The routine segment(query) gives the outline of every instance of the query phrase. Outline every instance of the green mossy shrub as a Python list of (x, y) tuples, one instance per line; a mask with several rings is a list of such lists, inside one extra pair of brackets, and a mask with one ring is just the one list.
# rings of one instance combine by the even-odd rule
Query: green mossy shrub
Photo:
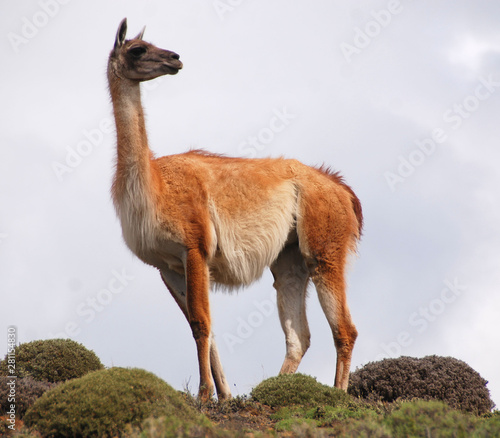
[(131, 438), (171, 437), (180, 438), (231, 438), (236, 436), (221, 429), (215, 429), (208, 419), (197, 422), (187, 422), (171, 415), (171, 416), (158, 418), (150, 417), (143, 422), (139, 431), (135, 430), (134, 433), (126, 435)]
[(334, 427), (340, 430), (348, 422), (352, 420), (359, 420), (363, 422), (368, 422), (372, 419), (377, 419), (380, 415), (371, 407), (360, 403), (350, 402), (334, 406), (326, 405), (318, 405), (315, 407), (309, 408), (297, 405), (283, 407), (277, 410), (270, 418), (277, 422), (275, 427), (276, 431), (293, 431), (297, 425), (301, 425), (308, 424), (308, 425), (323, 428), (329, 428)]
[(483, 414), (491, 411), (494, 406), (486, 386), (487, 382), (479, 374), (463, 361), (450, 357), (428, 356), (421, 359), (409, 357), (402, 357), (395, 359), (385, 359), (381, 361), (370, 363), (352, 373), (350, 377), (349, 394), (372, 401), (392, 402), (399, 399), (409, 399), (440, 400), (446, 402), (453, 408), (477, 414)]
[[(382, 420), (378, 418), (366, 418), (368, 419), (346, 422), (343, 424), (332, 430), (332, 434), (327, 436), (345, 437), (352, 438), (354, 437), (359, 438), (393, 438), (398, 436), (391, 432), (389, 428), (382, 424)], [(423, 437), (428, 438), (425, 434)]]
[(450, 408), (446, 403), (439, 401), (425, 401), (421, 400), (412, 402), (404, 402), (386, 418), (383, 422), (392, 431), (392, 436), (403, 437), (470, 437), (475, 429), (478, 421), (478, 417)]
[(389, 404), (384, 404), (384, 409), (368, 408), (353, 411), (339, 406), (334, 407), (326, 405), (321, 407), (307, 409), (298, 405), (281, 408), (271, 416), (275, 421), (275, 432), (289, 432), (295, 437), (360, 437), (381, 438), (404, 437), (428, 437), (439, 438), (476, 437), (486, 438), (500, 436), (500, 415), (478, 416), (452, 408), (444, 402), (419, 400), (415, 401), (399, 401)]
[(350, 402), (350, 397), (343, 391), (320, 383), (313, 377), (301, 374), (284, 374), (264, 380), (251, 391), (251, 396), (254, 401), (273, 407), (279, 407), (297, 405), (307, 406), (320, 405), (330, 405), (334, 406)]
[[(42, 381), (47, 381), (52, 383), (61, 382), (71, 379), (81, 377), (91, 371), (103, 369), (103, 365), (93, 351), (74, 341), (67, 339), (53, 339), (49, 340), (39, 340), (21, 344), (17, 347), (15, 352), (16, 368), (16, 374), (18, 378), (31, 377), (35, 380)], [(0, 363), (0, 375), (8, 376), (7, 355)]]
[(496, 437), (500, 436), (500, 411), (497, 410), (490, 416), (481, 420), (476, 427), (472, 436), (477, 437)]
[[(37, 381), (30, 377), (21, 378), (15, 379), (15, 402), (16, 418), (21, 419), (29, 407), (33, 405), (35, 402), (43, 393), (57, 385), (56, 383), (52, 383), (45, 381)], [(9, 393), (10, 387), (7, 383), (13, 381), (11, 377), (0, 376), (0, 416), (3, 416), (10, 408)]]
[(92, 372), (81, 378), (70, 380), (45, 393), (26, 413), (24, 419), (26, 425), (35, 429), (45, 437), (68, 436), (78, 437), (95, 436), (104, 437), (121, 436), (126, 430), (141, 429), (143, 421), (150, 417), (166, 417), (166, 422), (176, 417), (176, 428), (186, 428), (193, 427), (208, 428), (210, 424), (206, 418), (187, 405), (180, 394), (165, 382), (153, 374), (139, 369), (110, 368), (106, 370)]

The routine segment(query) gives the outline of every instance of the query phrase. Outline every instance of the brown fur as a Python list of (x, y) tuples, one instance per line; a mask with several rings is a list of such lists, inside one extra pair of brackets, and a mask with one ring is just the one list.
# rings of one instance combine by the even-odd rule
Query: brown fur
[(280, 318), (287, 342), (287, 351), (281, 373), (295, 372), (309, 345), (309, 333), (305, 311), (306, 286), (310, 278), (315, 284), (321, 304), (332, 330), (337, 352), (335, 385), (346, 391), (352, 351), (357, 333), (350, 316), (345, 293), (345, 265), (348, 254), (355, 251), (362, 229), (362, 212), (359, 200), (339, 175), (324, 167), (313, 168), (289, 159), (249, 159), (225, 157), (197, 150), (155, 159), (149, 149), (140, 94), (140, 81), (152, 79), (162, 74), (175, 74), (183, 66), (177, 55), (142, 41), (142, 34), (130, 41), (125, 40), (126, 20), (120, 24), (114, 48), (109, 57), (108, 77), (117, 131), (117, 164), (112, 190), (113, 200), (122, 225), (124, 238), (128, 246), (141, 260), (158, 268), (166, 285), (189, 322), (197, 346), (200, 376), (200, 397), (205, 400), (212, 395), (214, 383), (220, 398), (231, 396), (211, 331), (209, 292), (211, 283), (231, 288), (249, 284), (259, 278), (266, 267), (270, 267), (275, 280)]

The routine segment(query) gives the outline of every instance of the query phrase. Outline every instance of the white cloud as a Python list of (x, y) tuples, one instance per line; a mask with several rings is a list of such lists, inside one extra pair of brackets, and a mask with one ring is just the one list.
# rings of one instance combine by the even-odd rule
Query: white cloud
[(494, 34), (487, 37), (478, 36), (473, 34), (467, 34), (457, 38), (458, 40), (454, 46), (449, 51), (448, 55), (451, 63), (461, 65), (465, 67), (475, 74), (478, 74), (481, 70), (483, 66), (483, 58), (491, 52), (498, 54), (500, 53), (500, 39), (498, 35)]

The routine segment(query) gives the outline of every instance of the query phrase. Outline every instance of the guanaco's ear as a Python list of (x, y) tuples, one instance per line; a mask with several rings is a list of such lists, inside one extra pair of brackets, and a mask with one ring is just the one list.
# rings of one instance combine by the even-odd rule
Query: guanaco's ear
[(115, 43), (114, 47), (115, 49), (122, 46), (125, 40), (125, 38), (127, 30), (127, 19), (125, 18), (120, 22), (116, 36)]
[(133, 39), (137, 39), (142, 40), (143, 38), (143, 37), (145, 30), (146, 26), (144, 26), (140, 33)]

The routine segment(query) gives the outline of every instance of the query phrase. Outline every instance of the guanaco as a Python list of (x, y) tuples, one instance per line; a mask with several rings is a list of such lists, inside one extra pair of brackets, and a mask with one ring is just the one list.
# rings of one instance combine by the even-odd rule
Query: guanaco
[(322, 307), (332, 331), (337, 354), (335, 386), (347, 391), (352, 351), (357, 335), (346, 300), (345, 270), (347, 256), (354, 251), (361, 235), (363, 218), (360, 201), (339, 174), (324, 168), (309, 167), (296, 160), (279, 158), (232, 158), (197, 150), (156, 158), (149, 148), (141, 98), (140, 83), (165, 75), (176, 75), (183, 66), (178, 54), (157, 47), (143, 40), (144, 30), (131, 40), (126, 40), (127, 22), (125, 18), (120, 23), (109, 59), (107, 73), (116, 126), (117, 140), (116, 170), (112, 187), (112, 196), (126, 244), (140, 260), (159, 269), (163, 281), (189, 322), (197, 349), (200, 378), (199, 396), (203, 400), (210, 398), (216, 388), (219, 399), (230, 397), (230, 389), (224, 374), (211, 327), (209, 291), (212, 284), (230, 288), (248, 285), (260, 278), (265, 268), (269, 267), (274, 277), (279, 315), (286, 340), (286, 354), (280, 373), (294, 373), (310, 344), (310, 335), (305, 310), (306, 290), (310, 279), (314, 284)]

